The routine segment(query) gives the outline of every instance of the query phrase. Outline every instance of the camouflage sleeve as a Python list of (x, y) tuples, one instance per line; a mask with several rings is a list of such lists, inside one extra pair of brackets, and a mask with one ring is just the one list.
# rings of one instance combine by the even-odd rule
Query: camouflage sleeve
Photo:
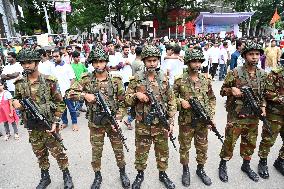
[(86, 86), (89, 80), (87, 77), (82, 77), (81, 80), (77, 81), (74, 82), (71, 86), (65, 93), (65, 97), (72, 100), (76, 101), (83, 100), (81, 96), (82, 91), (83, 92), (87, 93)]
[(181, 102), (182, 98), (180, 98), (180, 94), (179, 92), (180, 86), (181, 82), (180, 84), (181, 79), (177, 78), (179, 79), (177, 79), (174, 81), (173, 90), (175, 96), (177, 108), (177, 110), (181, 110)]
[(136, 100), (137, 100), (135, 95), (136, 91), (136, 87), (137, 83), (136, 83), (135, 79), (130, 79), (130, 81), (127, 89), (125, 95), (125, 105), (131, 107), (135, 106), (136, 102)]
[(277, 82), (281, 81), (277, 78), (277, 74), (275, 74), (272, 72), (267, 76), (265, 84), (265, 96), (266, 100), (271, 101), (278, 103), (281, 103), (282, 101), (283, 96), (279, 95), (280, 94), (276, 86), (277, 86)]
[(231, 88), (237, 85), (235, 85), (235, 80), (233, 71), (230, 71), (226, 76), (225, 80), (221, 88), (220, 95), (223, 96), (230, 96), (232, 95), (232, 91)]
[(20, 87), (20, 83), (19, 82), (15, 82), (15, 88), (14, 99), (21, 100), (23, 98), (21, 92)]
[(51, 95), (51, 99), (53, 103), (54, 103), (56, 107), (55, 114), (56, 117), (61, 117), (62, 113), (63, 113), (66, 107), (61, 94), (58, 83), (57, 84), (57, 80), (53, 80), (55, 81), (50, 82)]
[(216, 101), (216, 96), (215, 98), (214, 92), (212, 88), (211, 80), (208, 80), (208, 90), (207, 94), (209, 99), (209, 115), (212, 120), (214, 116), (215, 115)]
[(167, 104), (168, 102), (167, 108), (168, 112), (167, 112), (170, 119), (174, 118), (175, 115), (177, 111), (177, 105), (175, 95), (172, 88), (169, 85), (169, 83), (167, 79), (166, 81), (163, 82), (167, 82), (167, 88), (166, 93), (168, 101)]
[(126, 113), (125, 109), (125, 105), (124, 101), (125, 95), (124, 97), (125, 93), (123, 83), (122, 84), (122, 79), (119, 77), (115, 77), (114, 80), (115, 85), (117, 85), (117, 89), (116, 94), (118, 102), (119, 109), (117, 113), (119, 115), (125, 116), (123, 115)]

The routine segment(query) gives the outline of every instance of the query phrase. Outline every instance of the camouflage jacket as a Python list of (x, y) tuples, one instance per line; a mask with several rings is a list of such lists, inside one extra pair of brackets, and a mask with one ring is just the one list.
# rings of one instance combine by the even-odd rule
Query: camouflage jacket
[[(222, 86), (220, 92), (221, 96), (227, 96), (226, 107), (227, 112), (234, 118), (237, 119), (242, 112), (245, 111), (244, 100), (243, 98), (237, 98), (233, 96), (232, 91), (232, 87), (236, 87), (240, 89), (244, 86), (247, 86), (252, 88), (254, 92), (254, 93), (259, 100), (259, 105), (264, 107), (266, 103), (264, 97), (265, 82), (266, 76), (265, 72), (263, 70), (256, 68), (256, 73), (253, 77), (249, 75), (248, 70), (247, 72), (246, 66), (240, 66), (229, 72), (228, 73)], [(251, 118), (255, 119), (257, 118), (253, 115), (249, 116), (249, 118)]]
[[(173, 91), (169, 86), (168, 77), (164, 76), (162, 72), (157, 72), (154, 81), (149, 81), (149, 84), (147, 84), (146, 77), (146, 72), (142, 71), (137, 73), (134, 77), (130, 78), (130, 82), (128, 88), (126, 92), (125, 100), (126, 106), (134, 107), (136, 116), (136, 121), (143, 123), (146, 117), (149, 113), (151, 108), (150, 102), (146, 103), (141, 102), (136, 98), (135, 93), (140, 92), (146, 94), (147, 90), (147, 87), (151, 87), (155, 95), (157, 100), (164, 106), (167, 111), (168, 116), (172, 121), (176, 111), (176, 103)], [(153, 125), (159, 125), (159, 120), (156, 116), (153, 122)], [(144, 133), (149, 134), (150, 129), (145, 127), (144, 129)], [(153, 135), (156, 131), (151, 130)], [(158, 131), (155, 133), (160, 133)]]
[[(19, 79), (15, 82), (15, 94), (14, 99), (16, 99), (20, 100), (26, 97), (31, 97), (34, 102), (39, 109), (40, 113), (41, 113), (46, 116), (49, 121), (53, 122), (55, 121), (55, 117), (61, 117), (61, 115), (64, 111), (66, 107), (60, 92), (59, 87), (59, 86), (55, 77), (40, 74), (37, 81), (36, 81), (32, 83), (26, 78), (28, 77), (23, 77)], [(24, 111), (23, 112), (23, 117), (26, 124), (28, 114)]]
[[(122, 78), (119, 76), (114, 76), (108, 75), (107, 79), (101, 81), (97, 80), (94, 74), (92, 73), (83, 73), (80, 81), (76, 82), (71, 86), (69, 90), (66, 91), (66, 98), (69, 98), (73, 100), (81, 100), (81, 93), (85, 92), (83, 93), (93, 94), (98, 91), (100, 91), (104, 96), (104, 97), (113, 113), (116, 114), (123, 115), (125, 105), (124, 104), (124, 88), (122, 82)], [(86, 102), (86, 105), (88, 109), (88, 119), (90, 123), (93, 120), (93, 116), (103, 111), (100, 105), (95, 102), (94, 103), (90, 103)]]
[(203, 74), (199, 74), (198, 77), (198, 81), (195, 82), (191, 80), (188, 71), (188, 69), (184, 69), (184, 70), (183, 74), (177, 77), (176, 78), (174, 84), (174, 93), (176, 97), (178, 110), (179, 110), (179, 122), (182, 123), (186, 124), (191, 122), (192, 114), (191, 109), (184, 110), (181, 106), (181, 102), (182, 100), (186, 100), (188, 101), (190, 97), (197, 97), (200, 102), (207, 111), (211, 118), (212, 120), (215, 113), (216, 99), (216, 98), (212, 89), (212, 87), (210, 79), (207, 79)]
[(284, 70), (283, 66), (279, 66), (271, 71), (267, 77), (266, 81), (265, 92), (265, 97), (267, 101), (267, 113), (269, 113), (281, 115), (283, 116), (284, 114)]

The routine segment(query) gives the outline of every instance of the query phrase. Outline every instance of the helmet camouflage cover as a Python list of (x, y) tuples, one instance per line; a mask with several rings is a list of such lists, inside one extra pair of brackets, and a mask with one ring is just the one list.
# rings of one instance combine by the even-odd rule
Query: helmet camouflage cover
[(38, 51), (30, 48), (26, 48), (21, 50), (20, 50), (16, 57), (17, 61), (21, 62), (28, 61), (40, 61), (41, 59), (40, 55)]
[(142, 60), (148, 57), (159, 57), (159, 59), (161, 55), (160, 54), (160, 50), (156, 47), (152, 45), (148, 45), (146, 46), (142, 49), (141, 56)]
[(245, 54), (250, 51), (254, 50), (258, 50), (260, 52), (261, 56), (264, 52), (263, 48), (261, 47), (262, 46), (252, 41), (247, 41), (245, 44), (245, 45), (242, 51), (241, 55), (243, 58)]
[(106, 60), (104, 61), (108, 62), (108, 56), (105, 52), (102, 46), (98, 46), (93, 50), (91, 51), (89, 57), (88, 56), (88, 61), (91, 62), (95, 60)]
[(204, 62), (205, 60), (204, 55), (202, 51), (197, 49), (193, 49), (190, 51), (186, 51), (184, 58), (185, 65), (186, 64), (190, 63), (190, 61), (195, 60), (201, 60), (199, 61)]

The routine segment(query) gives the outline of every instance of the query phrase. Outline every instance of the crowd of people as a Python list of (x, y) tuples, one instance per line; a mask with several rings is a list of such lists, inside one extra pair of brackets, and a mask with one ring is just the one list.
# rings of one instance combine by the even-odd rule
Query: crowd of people
[[(123, 147), (121, 139), (107, 118), (96, 98), (95, 93), (101, 91), (117, 119), (121, 120), (127, 114), (127, 118), (124, 123), (130, 131), (132, 127), (131, 121), (135, 120), (135, 167), (138, 172), (135, 180), (132, 185), (132, 189), (139, 189), (144, 179), (144, 172), (151, 144), (154, 143), (159, 179), (167, 188), (172, 189), (176, 187), (166, 173), (169, 155), (168, 138), (163, 136), (172, 133), (176, 112), (179, 111), (178, 124), (179, 124), (180, 162), (183, 166), (182, 177), (183, 186), (190, 186), (190, 177), (188, 163), (189, 159), (188, 155), (191, 141), (194, 137), (197, 151), (197, 174), (205, 185), (212, 185), (211, 179), (203, 169), (207, 159), (208, 141), (208, 126), (200, 120), (194, 128), (190, 126), (194, 119), (194, 113), (191, 109), (190, 98), (197, 98), (213, 121), (216, 101), (211, 82), (224, 81), (221, 91), (221, 96), (227, 96), (226, 109), (228, 113), (225, 140), (220, 153), (219, 176), (221, 181), (228, 182), (226, 162), (232, 158), (232, 153), (238, 137), (242, 136), (241, 147), (241, 155), (244, 160), (241, 169), (251, 179), (257, 183), (259, 177), (250, 167), (250, 160), (256, 146), (257, 129), (260, 118), (247, 106), (241, 90), (245, 86), (250, 87), (257, 97), (262, 111), (262, 116), (266, 116), (272, 128), (272, 135), (264, 127), (260, 146), (258, 174), (263, 178), (269, 178), (267, 162), (267, 156), (279, 133), (283, 139), (283, 102), (283, 75), (284, 49), (280, 49), (278, 40), (274, 39), (269, 40), (258, 38), (245, 39), (217, 38), (205, 36), (178, 40), (165, 38), (159, 39), (130, 41), (117, 39), (104, 42), (98, 41), (91, 43), (87, 40), (82, 46), (74, 40), (68, 47), (58, 45), (50, 49), (44, 47), (24, 45), (19, 51), (9, 43), (6, 49), (2, 49), (3, 60), (7, 60), (2, 70), (0, 88), (1, 109), (0, 123), (4, 122), (5, 132), (5, 141), (11, 137), (9, 126), (10, 122), (14, 130), (14, 139), (19, 140), (17, 125), (20, 116), (27, 128), (31, 130), (30, 139), (33, 150), (38, 159), (41, 170), (41, 180), (37, 188), (45, 188), (51, 182), (48, 170), (49, 166), (47, 158), (41, 153), (48, 145), (63, 172), (64, 184), (68, 189), (74, 187), (68, 168), (68, 159), (57, 141), (51, 139), (35, 120), (24, 111), (19, 101), (27, 96), (32, 98), (38, 105), (40, 110), (54, 123), (59, 123), (61, 129), (68, 127), (67, 111), (69, 111), (72, 125), (72, 130), (77, 132), (80, 128), (77, 119), (79, 112), (87, 111), (86, 116), (90, 130), (90, 134), (92, 149), (92, 166), (95, 173), (95, 178), (91, 188), (100, 188), (102, 177), (100, 171), (104, 137), (106, 132), (114, 150), (123, 188), (130, 187), (130, 182), (126, 174)], [(161, 116), (149, 101), (150, 94), (154, 94), (166, 115), (170, 127), (165, 131), (161, 123)], [(282, 147), (273, 166), (284, 176), (284, 152)], [(56, 126), (53, 124), (50, 132), (54, 132)], [(54, 115), (48, 110), (55, 109)]]

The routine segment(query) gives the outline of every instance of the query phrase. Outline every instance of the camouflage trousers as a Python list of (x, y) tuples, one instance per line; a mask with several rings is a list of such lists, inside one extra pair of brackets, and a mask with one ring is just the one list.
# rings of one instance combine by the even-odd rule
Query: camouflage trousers
[[(167, 132), (164, 132), (163, 129), (159, 128), (159, 129), (155, 128), (155, 126), (146, 126), (140, 123), (138, 125), (136, 122), (135, 139), (135, 144), (136, 148), (135, 155), (135, 166), (136, 170), (141, 171), (145, 170), (147, 166), (147, 162), (150, 148), (152, 143), (154, 143), (154, 148), (156, 159), (157, 165), (157, 169), (160, 171), (165, 171), (168, 167), (169, 150), (168, 143), (168, 139)], [(156, 129), (160, 131), (158, 132), (154, 132), (147, 134), (146, 135), (147, 131), (143, 133), (139, 131), (138, 127), (142, 127), (140, 126), (144, 127), (144, 129), (153, 127), (151, 128), (154, 130)]]
[(50, 165), (48, 157), (49, 156), (49, 152), (47, 151), (50, 151), (52, 156), (56, 159), (59, 166), (61, 170), (68, 168), (68, 158), (64, 151), (59, 142), (55, 140), (53, 136), (48, 133), (44, 131), (38, 131), (34, 130), (30, 132), (29, 133), (29, 140), (31, 144), (34, 153), (38, 159), (38, 161), (40, 169), (46, 170), (49, 169)]
[(272, 137), (271, 137), (266, 129), (263, 129), (262, 132), (262, 139), (260, 143), (258, 155), (261, 158), (267, 158), (270, 151), (270, 149), (274, 144), (279, 133), (282, 139), (282, 147), (279, 152), (279, 157), (282, 159), (284, 159), (284, 122), (281, 122), (268, 120), (271, 126), (272, 130)]
[(191, 147), (191, 142), (194, 137), (194, 143), (196, 150), (196, 159), (197, 163), (203, 165), (205, 164), (207, 159), (208, 141), (208, 128), (202, 124), (198, 124), (196, 128), (193, 128), (188, 124), (179, 123), (179, 137), (178, 137), (180, 145), (179, 154), (180, 152), (180, 163), (186, 166), (189, 162), (189, 151)]
[(100, 171), (101, 169), (101, 161), (103, 148), (104, 142), (105, 133), (107, 133), (107, 137), (108, 136), (112, 146), (115, 156), (117, 164), (118, 167), (121, 168), (125, 166), (126, 164), (123, 150), (123, 146), (121, 141), (117, 132), (113, 131), (110, 125), (106, 126), (94, 127), (89, 127), (90, 131), (90, 141), (92, 148), (92, 160), (91, 164), (94, 171)]
[(224, 159), (225, 160), (229, 160), (232, 158), (235, 145), (235, 144), (241, 134), (240, 154), (242, 158), (246, 160), (250, 160), (255, 148), (256, 148), (256, 143), (258, 132), (258, 121), (255, 123), (250, 123), (248, 124), (232, 122), (228, 122), (225, 129), (225, 140), (220, 153), (220, 158)]

